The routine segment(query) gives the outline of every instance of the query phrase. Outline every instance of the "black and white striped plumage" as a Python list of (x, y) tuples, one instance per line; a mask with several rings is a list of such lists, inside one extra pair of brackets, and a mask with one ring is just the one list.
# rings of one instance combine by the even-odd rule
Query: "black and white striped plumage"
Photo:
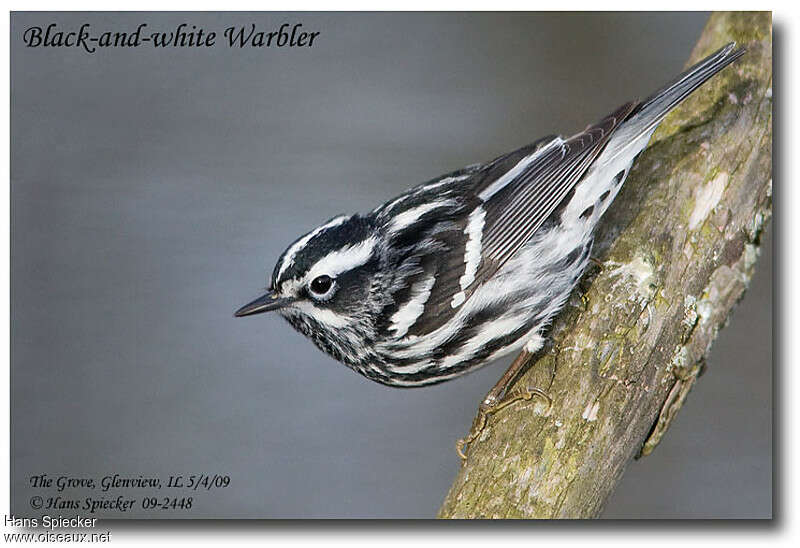
[(569, 139), (551, 135), (485, 164), (471, 166), (419, 185), (364, 215), (338, 216), (298, 239), (281, 255), (272, 275), (269, 293), (237, 311), (238, 316), (276, 310), (321, 349), (368, 378), (387, 385), (409, 387), (438, 383), (460, 375), (523, 346), (532, 353), (543, 345), (543, 331), (562, 306), (587, 266), (596, 224), (616, 196), (633, 163), (664, 116), (705, 81), (744, 53), (730, 44), (693, 67), (642, 103), (628, 102), (601, 121)]

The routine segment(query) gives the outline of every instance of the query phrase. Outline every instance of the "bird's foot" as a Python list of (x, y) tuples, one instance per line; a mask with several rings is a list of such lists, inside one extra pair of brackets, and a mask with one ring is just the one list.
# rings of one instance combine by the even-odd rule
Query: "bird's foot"
[(548, 410), (552, 405), (552, 398), (544, 391), (535, 387), (528, 387), (514, 390), (507, 394), (501, 401), (489, 394), (479, 406), (478, 413), (474, 420), (468, 435), (464, 438), (458, 440), (456, 444), (456, 448), (459, 455), (462, 460), (462, 464), (466, 461), (467, 455), (464, 450), (477, 439), (485, 428), (489, 416), (494, 414), (518, 401), (529, 401), (535, 396), (539, 396), (547, 400), (548, 404)]

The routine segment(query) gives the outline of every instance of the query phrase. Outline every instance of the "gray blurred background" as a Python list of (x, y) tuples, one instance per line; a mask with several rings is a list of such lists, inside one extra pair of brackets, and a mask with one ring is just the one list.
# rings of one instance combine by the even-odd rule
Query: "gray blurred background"
[[(211, 493), (195, 492), (192, 510), (109, 512), (108, 517), (433, 517), (460, 465), (453, 443), (467, 431), (480, 399), (508, 365), (508, 359), (453, 382), (417, 390), (395, 390), (367, 381), (324, 355), (277, 317), (232, 318), (233, 310), (259, 294), (278, 255), (296, 237), (339, 212), (366, 211), (415, 183), (519, 147), (549, 132), (575, 133), (628, 99), (645, 96), (682, 70), (708, 14), (597, 14), (73, 14), (17, 13), (11, 17), (12, 383), (11, 402), (12, 512), (31, 516), (30, 496), (59, 494), (30, 488), (27, 477), (40, 473), (74, 476), (228, 474), (231, 486)], [(771, 513), (772, 256), (769, 234), (752, 286), (713, 348), (706, 372), (653, 457), (632, 463), (603, 515), (609, 518), (770, 517)], [(230, 49), (221, 43), (211, 49), (108, 49), (90, 55), (78, 49), (25, 48), (21, 38), (26, 27), (52, 23), (74, 28), (87, 21), (95, 32), (128, 30), (145, 21), (151, 30), (170, 31), (182, 21), (212, 30), (253, 23), (266, 31), (294, 21), (321, 33), (312, 49)], [(66, 498), (104, 495), (76, 490), (60, 494)]]

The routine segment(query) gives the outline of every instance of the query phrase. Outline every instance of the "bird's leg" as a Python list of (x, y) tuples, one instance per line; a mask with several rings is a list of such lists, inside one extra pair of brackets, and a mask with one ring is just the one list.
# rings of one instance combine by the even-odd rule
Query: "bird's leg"
[(597, 258), (592, 256), (590, 256), (588, 260), (596, 266), (600, 268), (601, 270), (604, 268), (605, 264), (604, 262)]
[(539, 388), (531, 387), (522, 388), (506, 393), (509, 387), (525, 366), (533, 353), (523, 350), (512, 363), (508, 369), (501, 378), (492, 388), (479, 406), (478, 413), (466, 438), (459, 439), (456, 445), (457, 451), (463, 462), (467, 459), (464, 449), (478, 437), (486, 426), (488, 416), (497, 412), (520, 400), (529, 401), (535, 394), (548, 400), (548, 405), (552, 405), (552, 401), (548, 394)]

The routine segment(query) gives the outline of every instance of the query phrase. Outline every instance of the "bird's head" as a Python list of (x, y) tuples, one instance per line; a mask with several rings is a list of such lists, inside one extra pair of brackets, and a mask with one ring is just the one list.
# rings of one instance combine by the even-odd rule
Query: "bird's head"
[(372, 223), (364, 217), (355, 215), (336, 217), (299, 238), (287, 248), (279, 258), (272, 274), (267, 293), (239, 309), (234, 315), (240, 317), (276, 310), (296, 328), (313, 339), (327, 352), (336, 353), (325, 347), (332, 344), (330, 339), (341, 335), (343, 330), (357, 329), (369, 317), (368, 308), (371, 287), (379, 267), (379, 241)]

